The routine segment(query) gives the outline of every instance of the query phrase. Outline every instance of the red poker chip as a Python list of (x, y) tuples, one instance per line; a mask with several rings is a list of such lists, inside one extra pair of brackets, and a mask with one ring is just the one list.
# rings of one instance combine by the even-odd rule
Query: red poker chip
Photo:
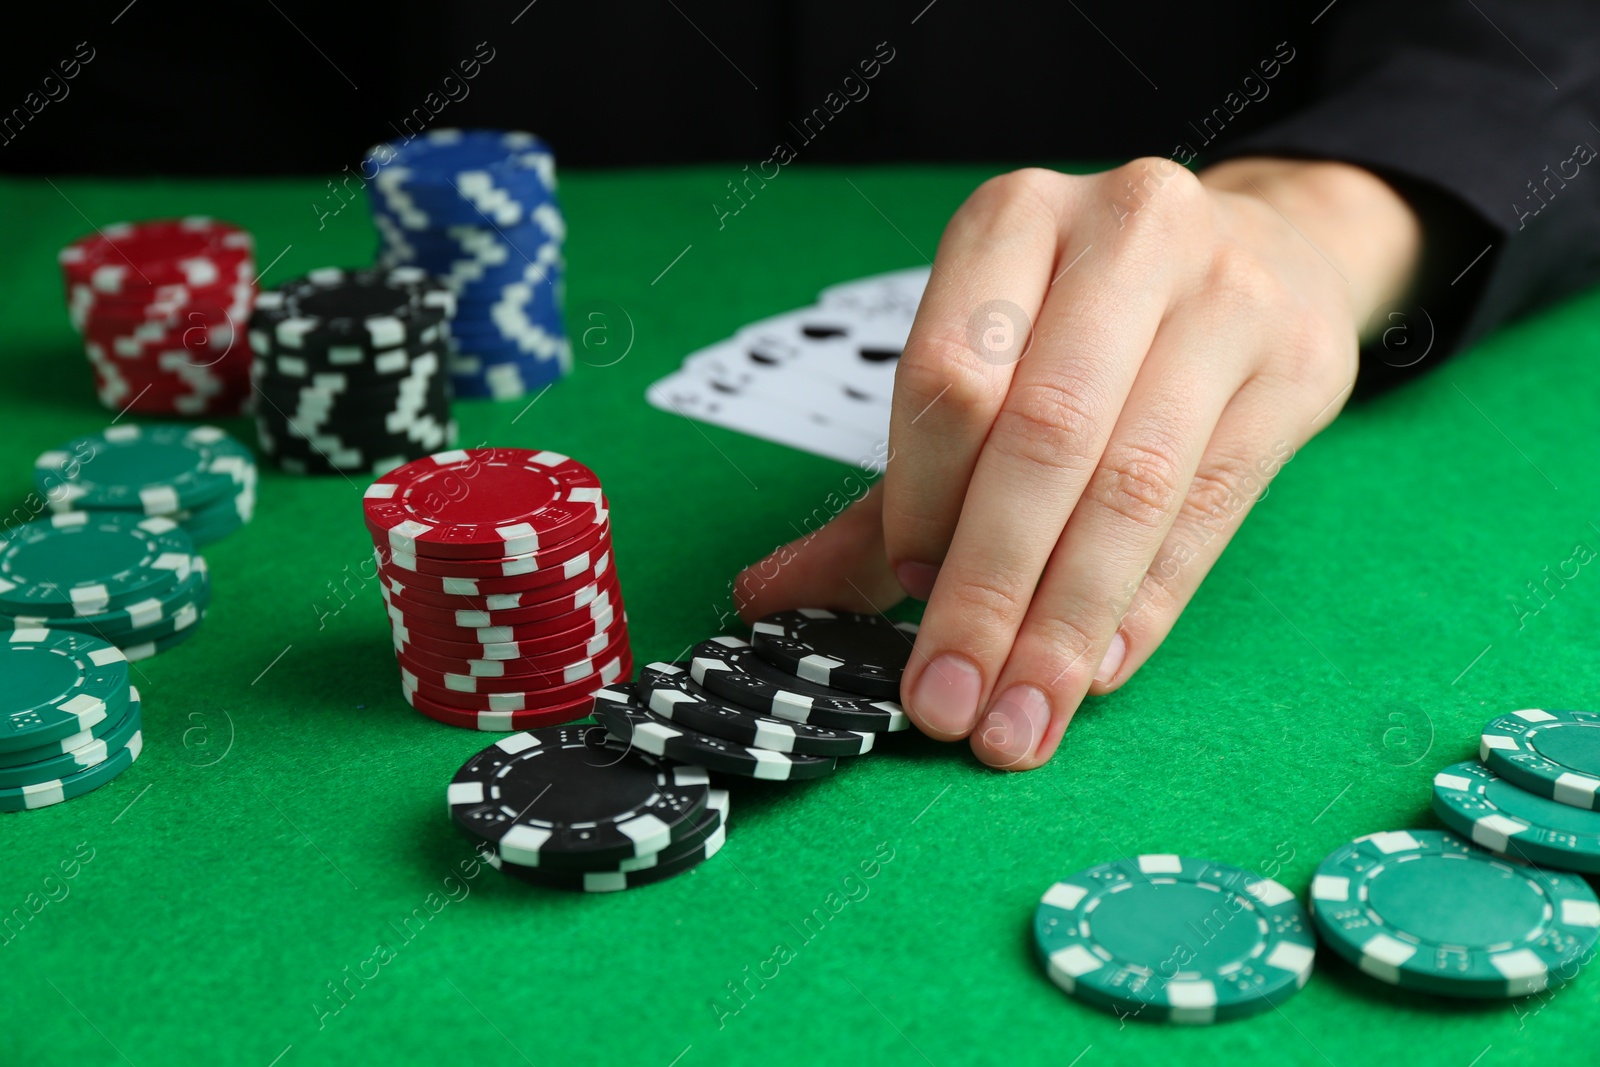
[(568, 703), (530, 712), (477, 712), (455, 708), (435, 702), (413, 691), (402, 689), (403, 696), (414, 709), (428, 718), (447, 725), (489, 732), (509, 732), (535, 729), (571, 722), (591, 714), (594, 703), (593, 695), (587, 695)]
[(619, 590), (613, 571), (551, 599), (515, 609), (495, 612), (469, 609), (452, 609), (419, 603), (392, 590), (387, 580), (379, 585), (392, 616), (398, 613), (402, 622), (423, 625), (430, 630), (444, 627), (469, 631), (497, 627), (537, 627), (529, 632), (536, 635), (567, 627), (554, 621), (581, 611), (586, 611), (604, 597), (604, 603), (614, 603)]
[(626, 613), (612, 605), (592, 616), (585, 616), (566, 630), (541, 636), (501, 642), (459, 641), (451, 637), (415, 630), (390, 618), (396, 651), (423, 652), (432, 656), (453, 660), (513, 661), (530, 655), (535, 656), (567, 649), (605, 634), (613, 625), (626, 622)]
[(231, 277), (241, 259), (251, 257), (254, 243), (249, 233), (235, 225), (202, 217), (114, 224), (75, 241), (57, 256), (68, 283), (82, 283), (101, 293), (136, 293), (164, 285), (210, 286)]
[(588, 635), (577, 643), (557, 649), (496, 659), (445, 654), (423, 645), (403, 644), (396, 647), (397, 658), (405, 665), (414, 669), (421, 668), (438, 675), (457, 675), (480, 678), (533, 674), (582, 659), (600, 656), (627, 633), (625, 619), (613, 619), (610, 625), (600, 632)]
[(609, 544), (610, 527), (606, 517), (607, 502), (602, 498), (599, 522), (591, 524), (574, 537), (532, 553), (490, 560), (440, 559), (392, 551), (380, 540), (375, 545), (380, 564), (393, 567), (398, 571), (416, 576), (415, 582), (442, 590), (464, 588), (469, 583), (487, 581), (526, 581), (529, 587), (542, 581), (554, 581), (583, 569), (583, 557), (592, 558), (600, 547)]
[(442, 691), (464, 693), (524, 692), (543, 691), (576, 683), (597, 673), (606, 663), (619, 657), (628, 648), (628, 636), (625, 630), (611, 636), (610, 644), (592, 656), (584, 649), (584, 655), (543, 665), (530, 665), (533, 661), (513, 661), (524, 670), (491, 677), (442, 671), (418, 662), (402, 653), (397, 656), (404, 676)]
[(383, 584), (395, 598), (407, 603), (438, 608), (448, 611), (476, 611), (497, 615), (544, 604), (576, 592), (586, 585), (597, 583), (613, 572), (609, 550), (592, 559), (589, 567), (564, 580), (513, 590), (483, 592), (473, 595), (460, 592), (443, 592), (414, 585), (409, 574), (380, 566), (379, 571)]
[(385, 605), (392, 625), (416, 634), (464, 644), (488, 645), (523, 642), (566, 632), (584, 626), (600, 628), (623, 606), (619, 592), (614, 588), (602, 592), (583, 608), (550, 618), (529, 622), (478, 627), (467, 627), (409, 615), (403, 608), (392, 603), (385, 594)]
[(633, 668), (631, 653), (625, 651), (620, 655), (598, 664), (595, 672), (573, 683), (527, 691), (467, 693), (439, 688), (419, 679), (413, 684), (403, 677), (402, 688), (439, 705), (470, 712), (497, 711), (506, 712), (546, 710), (592, 694), (599, 689), (630, 676)]
[(394, 551), (442, 559), (495, 559), (526, 554), (571, 538), (586, 524), (599, 523), (602, 498), (598, 477), (581, 463), (558, 453), (508, 448), (451, 450), (408, 463), (373, 482), (364, 493), (365, 519), (377, 542)]

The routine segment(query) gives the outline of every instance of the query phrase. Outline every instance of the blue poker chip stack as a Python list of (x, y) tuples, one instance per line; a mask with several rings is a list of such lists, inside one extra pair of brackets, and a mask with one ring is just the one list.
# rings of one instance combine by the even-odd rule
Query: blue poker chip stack
[(418, 266), (445, 283), (457, 295), (457, 311), (450, 327), (454, 342), (450, 368), (455, 397), (516, 398), (556, 381), (569, 370), (573, 359), (561, 316), (564, 222), (557, 200), (554, 158), (547, 145), (531, 134), (505, 131), (437, 129), (412, 139), (379, 145), (368, 152), (369, 200), (381, 237), (380, 266)]

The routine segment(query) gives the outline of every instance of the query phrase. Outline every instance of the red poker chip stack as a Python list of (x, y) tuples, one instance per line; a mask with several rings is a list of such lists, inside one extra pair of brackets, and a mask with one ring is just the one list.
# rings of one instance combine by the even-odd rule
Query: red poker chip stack
[(374, 482), (364, 494), (365, 521), (373, 536), (383, 598), (390, 619), (405, 699), (420, 713), (447, 724), (489, 731), (525, 730), (573, 721), (590, 714), (597, 689), (631, 677), (633, 667), (622, 600), (612, 558), (608, 510), (597, 476), (583, 464), (561, 454), (511, 448), (445, 451), (401, 466)]
[(101, 403), (112, 410), (186, 416), (237, 415), (249, 401), (251, 354), (245, 332), (256, 294), (252, 235), (233, 225), (201, 217), (110, 225), (69, 245), (59, 254), (71, 320), (83, 339)]

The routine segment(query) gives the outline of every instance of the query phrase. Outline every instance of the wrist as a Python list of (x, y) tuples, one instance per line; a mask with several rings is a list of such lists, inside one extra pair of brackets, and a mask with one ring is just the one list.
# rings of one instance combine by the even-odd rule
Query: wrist
[(1201, 183), (1214, 190), (1263, 201), (1273, 213), (1281, 216), (1349, 284), (1352, 313), (1359, 328), (1384, 306), (1405, 297), (1413, 284), (1422, 258), (1422, 226), (1413, 208), (1393, 187), (1370, 171), (1345, 163), (1244, 157), (1219, 164), (1200, 172)]

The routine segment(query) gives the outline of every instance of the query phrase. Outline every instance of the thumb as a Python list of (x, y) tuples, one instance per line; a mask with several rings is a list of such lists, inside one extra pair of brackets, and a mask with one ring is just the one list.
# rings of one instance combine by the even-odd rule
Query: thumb
[(897, 580), (887, 560), (882, 527), (882, 484), (881, 480), (862, 498), (820, 530), (789, 543), (741, 572), (735, 583), (735, 602), (742, 618), (749, 623), (776, 611), (805, 606), (869, 612), (886, 609), (904, 599), (907, 594)]

